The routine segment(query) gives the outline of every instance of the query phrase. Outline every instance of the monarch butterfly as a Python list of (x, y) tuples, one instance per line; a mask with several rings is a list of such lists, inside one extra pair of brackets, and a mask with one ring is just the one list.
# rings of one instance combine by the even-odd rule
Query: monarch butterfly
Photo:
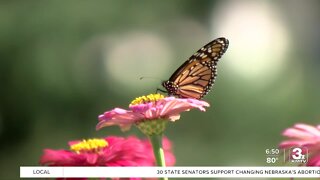
[(177, 69), (167, 81), (162, 81), (162, 86), (166, 89), (168, 94), (176, 96), (180, 98), (191, 98), (200, 99), (204, 97), (210, 90), (214, 83), (215, 79), (217, 75), (217, 63), (221, 57), (225, 52), (228, 48), (229, 42), (226, 38), (221, 37), (214, 40), (205, 45), (194, 54), (183, 64)]

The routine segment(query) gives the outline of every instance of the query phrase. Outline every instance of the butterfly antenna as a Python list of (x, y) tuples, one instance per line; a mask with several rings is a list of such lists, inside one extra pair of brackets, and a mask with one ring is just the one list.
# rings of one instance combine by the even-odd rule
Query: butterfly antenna
[[(139, 78), (140, 80), (147, 79), (160, 80), (162, 82), (164, 81), (158, 78), (150, 77), (141, 77)], [(168, 92), (162, 89), (158, 88), (156, 89), (156, 93), (163, 92), (161, 93), (166, 93)]]
[(159, 82), (162, 83), (164, 81), (159, 78), (150, 77), (146, 77), (142, 76), (144, 77), (140, 77), (139, 80), (148, 79), (157, 80), (161, 81)]
[(140, 80), (145, 79), (151, 79), (156, 80), (160, 80), (162, 79), (151, 77), (143, 77), (145, 76), (139, 78)]

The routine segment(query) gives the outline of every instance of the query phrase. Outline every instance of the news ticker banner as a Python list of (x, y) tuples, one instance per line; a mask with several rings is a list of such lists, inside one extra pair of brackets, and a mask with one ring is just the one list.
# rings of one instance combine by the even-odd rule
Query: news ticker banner
[(320, 167), (281, 167), (276, 166), (254, 167), (228, 167), (230, 166), (222, 167), (215, 166), (211, 167), (206, 166), (202, 167), (192, 167), (188, 166), (184, 167), (64, 167), (24, 166), (20, 168), (20, 178), (74, 178), (85, 177), (89, 178), (106, 177), (117, 177), (124, 178), (133, 177), (149, 178), (153, 177), (184, 178), (229, 178), (238, 177), (249, 178), (272, 177), (286, 178), (297, 177), (315, 178), (320, 176)]

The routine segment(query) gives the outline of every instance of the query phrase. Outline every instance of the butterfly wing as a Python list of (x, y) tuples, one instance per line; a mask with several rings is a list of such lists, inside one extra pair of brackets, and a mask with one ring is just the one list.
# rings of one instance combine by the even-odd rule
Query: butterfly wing
[(163, 86), (168, 90), (169, 95), (175, 95), (181, 98), (193, 98), (200, 99), (209, 92), (212, 86), (217, 75), (217, 71), (216, 67), (217, 63), (228, 47), (229, 43), (227, 39), (223, 38), (218, 38), (207, 44), (190, 57), (187, 61), (178, 68), (169, 79), (168, 81), (163, 82)]

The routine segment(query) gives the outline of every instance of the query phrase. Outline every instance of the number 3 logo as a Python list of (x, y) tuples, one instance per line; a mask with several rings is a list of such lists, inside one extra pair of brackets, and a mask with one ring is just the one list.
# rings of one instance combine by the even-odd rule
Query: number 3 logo
[(293, 159), (304, 159), (305, 154), (304, 156), (302, 153), (302, 149), (300, 148), (294, 148), (292, 151), (292, 155), (291, 155)]

